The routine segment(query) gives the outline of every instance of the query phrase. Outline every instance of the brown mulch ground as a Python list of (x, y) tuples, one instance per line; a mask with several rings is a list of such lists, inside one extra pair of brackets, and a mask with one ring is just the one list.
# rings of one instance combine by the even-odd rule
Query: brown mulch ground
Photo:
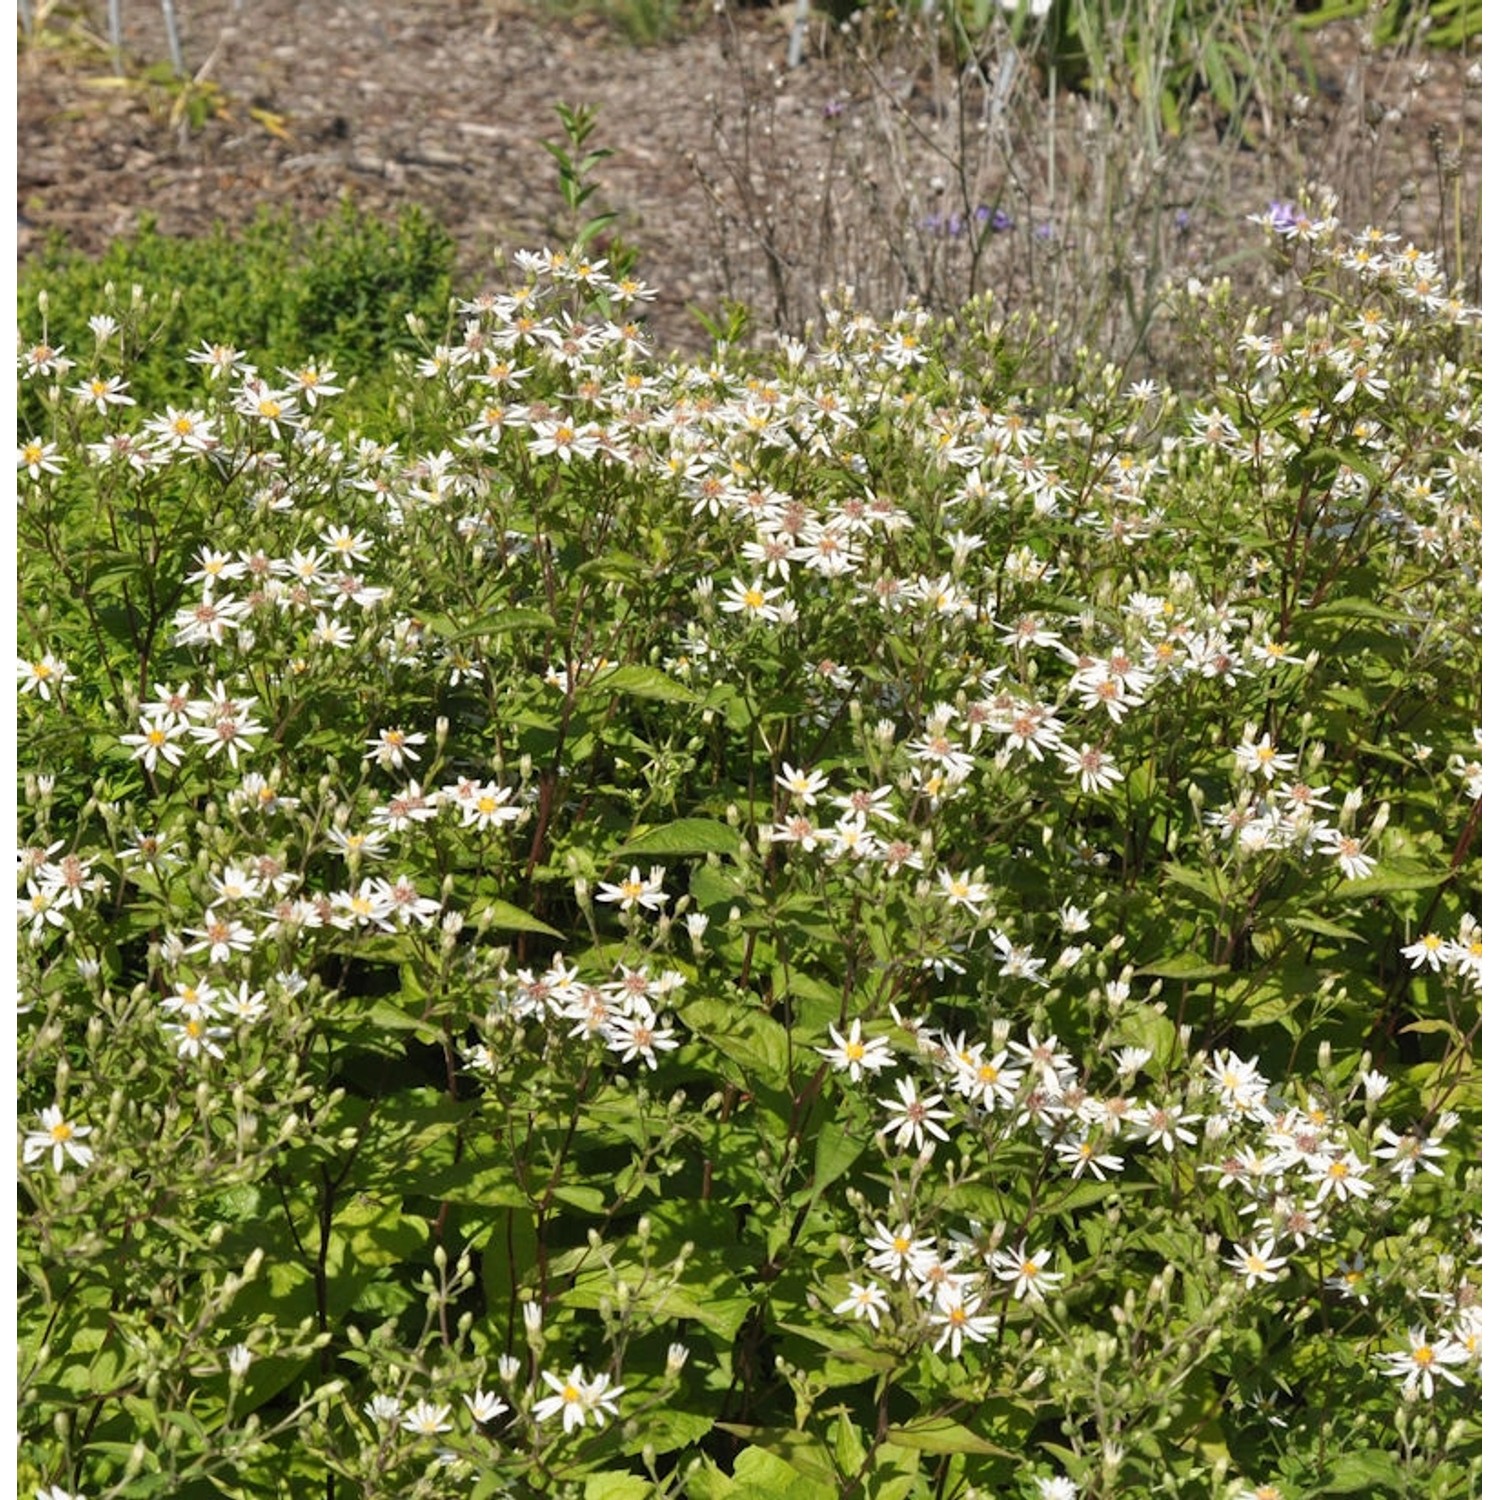
[[(735, 11), (741, 59), (727, 56), (722, 22), (709, 17), (680, 41), (647, 50), (630, 49), (604, 21), (562, 20), (515, 0), (177, 0), (187, 58), (220, 90), (220, 112), (194, 131), (172, 125), (167, 93), (110, 83), (108, 62), (79, 17), (103, 27), (103, 0), (58, 2), (44, 34), (21, 50), (18, 66), (18, 225), (22, 261), (54, 230), (85, 251), (96, 251), (149, 211), (165, 234), (193, 234), (217, 220), (242, 224), (262, 205), (287, 206), (309, 217), (323, 215), (345, 194), (379, 213), (416, 201), (432, 211), (455, 238), (465, 284), (484, 277), (495, 249), (555, 243), (564, 234), (553, 164), (538, 142), (560, 137), (552, 106), (559, 101), (594, 104), (599, 110), (598, 141), (616, 151), (599, 176), (624, 236), (641, 246), (640, 272), (663, 292), (652, 319), (666, 344), (702, 344), (689, 304), (713, 308), (728, 288), (714, 252), (712, 214), (688, 160), (709, 153), (704, 99), (734, 97), (743, 65), (771, 74), (784, 66), (791, 7)], [(1401, 107), (1381, 128), (1420, 173), (1432, 127), (1441, 127), (1447, 147), (1468, 140), (1461, 172), (1478, 174), (1479, 100), (1466, 57), (1436, 52), (1428, 79), (1415, 91), (1378, 57), (1366, 59), (1359, 109)], [(775, 112), (782, 138), (816, 147), (838, 78), (815, 42), (810, 60), (778, 84)], [(1351, 28), (1327, 28), (1312, 35), (1318, 77), (1312, 102), (1315, 127), (1350, 130), (1347, 90), (1359, 59)], [(167, 56), (161, 12), (154, 0), (125, 0), (127, 49), (137, 78), (142, 61)], [(1431, 212), (1410, 199), (1418, 224)]]

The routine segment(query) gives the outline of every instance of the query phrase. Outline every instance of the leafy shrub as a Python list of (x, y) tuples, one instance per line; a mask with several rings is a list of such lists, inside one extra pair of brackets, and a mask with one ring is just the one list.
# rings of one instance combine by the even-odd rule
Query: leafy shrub
[(408, 208), (393, 225), (363, 214), (346, 198), (337, 213), (310, 227), (288, 214), (262, 213), (238, 235), (220, 224), (201, 238), (164, 236), (145, 218), (132, 238), (115, 242), (101, 258), (88, 258), (55, 241), (19, 278), (18, 297), (23, 323), (35, 324), (38, 294), (48, 294), (43, 336), (76, 351), (93, 346), (87, 318), (96, 313), (113, 313), (139, 342), (126, 351), (136, 398), (151, 406), (183, 401), (195, 385), (180, 359), (189, 339), (236, 340), (250, 359), (268, 368), (312, 358), (329, 361), (351, 376), (380, 368), (394, 351), (418, 347), (407, 321), (410, 314), (442, 328), (448, 314), (453, 245), (442, 229), (421, 208)]
[[(1379, 8), (1374, 17), (1373, 39), (1380, 46), (1416, 39), (1424, 47), (1445, 48), (1462, 48), (1482, 37), (1482, 5), (1476, 0), (1396, 0)], [(1302, 19), (1303, 26), (1314, 27), (1335, 20), (1369, 15), (1372, 9), (1368, 0), (1329, 0), (1308, 10)]]
[(1285, 204), (1265, 216), (1303, 308), (1272, 325), (1216, 283), (1175, 292), (1205, 383), (1189, 398), (1088, 360), (1065, 389), (1017, 383), (1037, 359), (980, 306), (961, 330), (911, 308), (885, 325), (832, 298), (816, 344), (788, 341), (765, 363), (658, 363), (632, 320), (644, 291), (577, 253), (519, 256), (517, 282), (461, 304), (455, 339), (394, 363), (394, 401), (337, 412), (340, 370), (308, 357), (296, 384), (200, 353), (183, 407), (131, 410), (140, 309), (67, 351), (28, 339), (21, 374), (45, 421), (20, 450), (20, 989), (22, 1481), (87, 1495), (1004, 1496), (1471, 1495), (1477, 1487), (1479, 1116), (1477, 365), (1473, 319), (1421, 252)]

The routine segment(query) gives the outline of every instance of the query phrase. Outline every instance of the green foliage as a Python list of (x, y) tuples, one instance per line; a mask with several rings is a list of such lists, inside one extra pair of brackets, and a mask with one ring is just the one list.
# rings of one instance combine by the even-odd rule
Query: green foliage
[(1230, 150), (1242, 141), (1252, 103), (1290, 95), (1288, 67), (1279, 50), (1293, 13), (1290, 5), (1245, 6), (1217, 0), (1057, 0), (1037, 16), (1018, 6), (1011, 21), (1013, 35), (1030, 50), (1040, 68), (1061, 87), (1084, 91), (1105, 100), (1132, 99), (1148, 131), (1146, 150), (1158, 150), (1162, 139), (1182, 135), (1191, 103), (1202, 94), (1214, 104), (1221, 139)]
[(181, 359), (191, 340), (235, 341), (250, 359), (269, 368), (311, 358), (333, 363), (346, 377), (374, 373), (397, 351), (417, 349), (409, 316), (441, 329), (449, 313), (452, 243), (432, 218), (418, 208), (407, 209), (393, 226), (361, 213), (348, 199), (334, 215), (310, 227), (287, 214), (263, 213), (237, 235), (221, 225), (199, 238), (165, 236), (146, 218), (131, 239), (118, 241), (96, 260), (54, 242), (18, 278), (19, 317), (25, 326), (37, 327), (39, 294), (46, 293), (45, 337), (82, 357), (95, 345), (87, 319), (106, 312), (129, 321), (139, 342), (126, 351), (138, 400), (154, 406), (184, 400), (193, 385)]
[[(1380, 46), (1415, 43), (1421, 46), (1437, 48), (1466, 48), (1482, 38), (1482, 5), (1479, 0), (1394, 0), (1379, 7), (1372, 31), (1373, 40)], [(1365, 17), (1371, 11), (1369, 0), (1329, 0), (1299, 16), (1299, 25), (1310, 29), (1337, 20)]]
[[(99, 1496), (1029, 1496), (1462, 1495), (1473, 1489), (1479, 1392), (1478, 338), (1429, 257), (1307, 211), (1278, 216), (1274, 253), (1303, 304), (1284, 326), (1211, 284), (1173, 293), (1199, 392), (1171, 392), (1084, 357), (1066, 387), (1032, 382), (1034, 329), (981, 302), (946, 324), (911, 306), (885, 325), (833, 300), (814, 340), (692, 364), (656, 360), (635, 321), (647, 291), (586, 251), (518, 256), (515, 281), (458, 305), (456, 328), (340, 394), (308, 347), (275, 356), (314, 380), (166, 359), (145, 298), (62, 354), (23, 319), (19, 572), (20, 1450), (25, 1483)], [(574, 115), (558, 163), (585, 198), (586, 119)], [(237, 333), (188, 323), (176, 351)]]
[(680, 36), (694, 23), (701, 6), (682, 0), (547, 0), (546, 8), (553, 14), (567, 17), (596, 16), (603, 19), (617, 34), (621, 41), (637, 47), (660, 46)]

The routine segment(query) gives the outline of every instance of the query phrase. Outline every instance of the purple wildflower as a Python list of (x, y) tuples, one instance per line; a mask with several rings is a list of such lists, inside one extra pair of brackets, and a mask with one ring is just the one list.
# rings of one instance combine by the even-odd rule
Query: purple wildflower
[(1294, 204), (1281, 200), (1273, 200), (1269, 205), (1267, 214), (1270, 226), (1275, 232), (1285, 235), (1293, 233), (1302, 215)]

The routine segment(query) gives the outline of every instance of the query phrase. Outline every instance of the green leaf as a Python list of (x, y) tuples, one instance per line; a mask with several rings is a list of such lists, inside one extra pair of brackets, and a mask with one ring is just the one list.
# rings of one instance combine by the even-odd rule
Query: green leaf
[(837, 988), (825, 981), (799, 970), (793, 970), (787, 981), (787, 988), (791, 994), (814, 1001), (831, 1013), (830, 1020), (836, 1020), (844, 999)]
[(1303, 623), (1310, 619), (1343, 619), (1376, 621), (1384, 623), (1407, 625), (1414, 623), (1414, 617), (1408, 612), (1381, 605), (1370, 599), (1358, 596), (1350, 596), (1329, 601), (1306, 613), (1301, 618)]
[(368, 1004), (365, 1014), (366, 1019), (379, 1029), (387, 1031), (410, 1031), (421, 1041), (428, 1043), (441, 1041), (441, 1029), (415, 1015), (409, 1013), (385, 998), (376, 998)]
[(739, 1424), (719, 1423), (720, 1429), (749, 1440), (754, 1446), (744, 1449), (735, 1462), (735, 1495), (764, 1491), (783, 1500), (793, 1495), (806, 1500), (835, 1500), (837, 1493), (837, 1477), (821, 1444), (810, 1434), (789, 1429), (759, 1428)]
[(637, 1454), (648, 1445), (659, 1453), (666, 1453), (689, 1447), (695, 1447), (714, 1426), (714, 1417), (705, 1414), (664, 1407), (647, 1412), (636, 1419), (639, 1424), (633, 1434), (623, 1441), (621, 1451), (627, 1454)]
[(421, 1172), (419, 1181), (423, 1196), (454, 1202), (459, 1205), (516, 1209), (530, 1208), (530, 1201), (523, 1187), (515, 1179), (515, 1168), (509, 1160), (486, 1166), (470, 1155), (459, 1161), (440, 1166), (434, 1165)]
[(554, 1191), (553, 1195), (556, 1200), (590, 1215), (602, 1216), (605, 1208), (604, 1194), (598, 1188), (582, 1184), (560, 1184)]
[(1235, 92), (1230, 72), (1219, 49), (1211, 38), (1204, 42), (1202, 53), (1203, 70), (1208, 80), (1213, 97), (1223, 111), (1232, 116), (1235, 112)]
[(584, 1500), (644, 1500), (654, 1492), (653, 1484), (641, 1476), (625, 1473), (593, 1473), (584, 1480)]
[(915, 1448), (925, 1452), (943, 1454), (999, 1455), (1005, 1451), (959, 1423), (947, 1419), (931, 1418), (894, 1427), (887, 1433), (887, 1441), (899, 1447)]
[(837, 1121), (831, 1121), (823, 1126), (817, 1138), (811, 1193), (814, 1198), (823, 1192), (858, 1160), (865, 1148), (865, 1141), (861, 1134), (849, 1130), (845, 1124)]
[(561, 940), (563, 935), (554, 928), (520, 908), (508, 902), (494, 898), (475, 900), (469, 911), (467, 919), (476, 923), (487, 913), (490, 927), (504, 931), (517, 931), (535, 933)]
[(884, 1441), (877, 1449), (872, 1500), (907, 1500), (920, 1475), (921, 1457), (919, 1450), (909, 1448), (904, 1449)]
[(705, 999), (679, 1006), (677, 1015), (705, 1043), (742, 1066), (750, 1077), (758, 1077), (777, 1085), (784, 1085), (787, 1077), (788, 1045), (785, 1030), (761, 1011), (733, 1007), (719, 1000)]
[(850, 1420), (847, 1412), (841, 1409), (837, 1414), (832, 1425), (832, 1447), (835, 1461), (841, 1473), (849, 1478), (860, 1473), (865, 1454), (865, 1446), (859, 1434)]
[(712, 853), (735, 855), (740, 850), (741, 836), (727, 825), (712, 819), (691, 817), (648, 829), (633, 836), (615, 852), (615, 857), (648, 856), (691, 856)]
[(1177, 1043), (1177, 1026), (1171, 1017), (1151, 1004), (1139, 1001), (1128, 1002), (1111, 1034), (1111, 1044), (1144, 1047), (1150, 1052), (1157, 1064), (1163, 1064), (1171, 1055)]
[[(751, 1492), (739, 1486), (710, 1460), (706, 1460), (689, 1470), (682, 1490), (688, 1500), (747, 1500)], [(773, 1495), (773, 1500), (784, 1499)]]
[(447, 642), (456, 642), (524, 630), (550, 630), (556, 627), (551, 615), (539, 610), (523, 607), (515, 607), (500, 610), (469, 623), (461, 624), (454, 617), (442, 614), (424, 618), (424, 623)]
[(1373, 1448), (1335, 1455), (1321, 1486), (1322, 1494), (1352, 1494), (1367, 1490), (1407, 1492), (1401, 1467), (1393, 1455)]
[(701, 695), (660, 669), (644, 665), (623, 665), (594, 678), (589, 684), (589, 688), (671, 703), (696, 704), (701, 703)]
[(1375, 872), (1366, 879), (1343, 881), (1332, 893), (1339, 900), (1355, 900), (1377, 895), (1424, 890), (1444, 884), (1450, 877), (1450, 872), (1415, 866), (1407, 861), (1390, 861), (1379, 864)]
[(1455, 1045), (1462, 1042), (1463, 1034), (1460, 1029), (1448, 1020), (1440, 1018), (1428, 1018), (1411, 1022), (1401, 1028), (1401, 1034), (1439, 1034), (1447, 1036)]
[(589, 687), (610, 693), (626, 693), (631, 697), (648, 697), (662, 703), (702, 703), (702, 694), (655, 666), (617, 666), (609, 672), (602, 672), (588, 683)]
[(1359, 933), (1349, 928), (1330, 922), (1318, 917), (1303, 915), (1284, 919), (1286, 926), (1339, 941), (1365, 943), (1366, 939)]
[(653, 1304), (662, 1317), (686, 1319), (700, 1324), (725, 1342), (732, 1342), (751, 1307), (750, 1297), (736, 1295), (707, 1297), (689, 1288), (674, 1288), (664, 1296), (658, 1297)]
[(1190, 955), (1184, 955), (1174, 958), (1166, 958), (1153, 963), (1140, 966), (1135, 971), (1139, 974), (1170, 979), (1185, 980), (1209, 979), (1223, 976), (1232, 972), (1228, 965), (1210, 963)]
[(1206, 897), (1217, 908), (1224, 902), (1225, 894), (1217, 872), (1211, 865), (1202, 871), (1196, 870), (1168, 861), (1162, 867), (1162, 874), (1167, 881)]
[(701, 910), (719, 906), (727, 906), (744, 899), (745, 894), (741, 883), (731, 877), (724, 867), (711, 864), (700, 864), (694, 868), (689, 884), (690, 892)]

